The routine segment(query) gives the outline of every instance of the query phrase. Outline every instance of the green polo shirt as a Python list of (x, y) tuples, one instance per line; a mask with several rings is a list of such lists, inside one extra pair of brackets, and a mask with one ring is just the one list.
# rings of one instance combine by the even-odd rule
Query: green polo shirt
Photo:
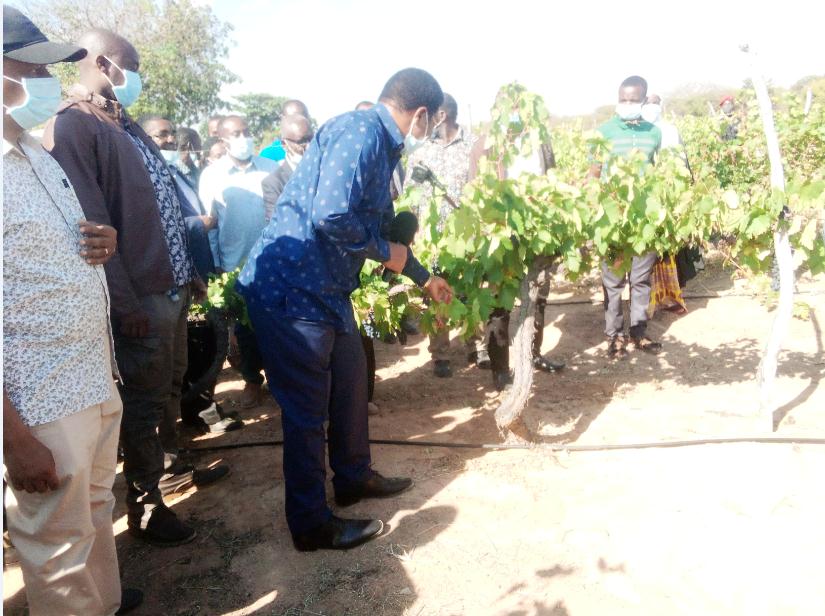
[[(653, 164), (655, 154), (659, 151), (661, 144), (661, 130), (654, 125), (643, 120), (636, 123), (628, 123), (617, 116), (615, 116), (597, 128), (598, 130), (612, 145), (611, 156), (626, 157), (632, 151), (640, 151), (647, 157), (649, 162)], [(602, 173), (606, 172), (607, 161), (602, 164)]]

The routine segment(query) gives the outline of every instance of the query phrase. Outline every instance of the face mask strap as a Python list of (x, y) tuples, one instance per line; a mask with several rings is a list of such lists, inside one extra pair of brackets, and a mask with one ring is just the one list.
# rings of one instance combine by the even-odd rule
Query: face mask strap
[(103, 73), (107, 80), (113, 88), (118, 87), (122, 87), (126, 85), (127, 79), (125, 71), (116, 63), (107, 56), (103, 54), (103, 57), (119, 70), (124, 81), (124, 83), (118, 86), (116, 86), (106, 73)]
[[(429, 137), (428, 131), (429, 123), (429, 117), (428, 112), (425, 107), (425, 111), (424, 111), (426, 119), (425, 126), (425, 135), (419, 141), (426, 141)], [(416, 123), (415, 117), (411, 123), (408, 135), (413, 138), (419, 139), (413, 135), (413, 130)]]

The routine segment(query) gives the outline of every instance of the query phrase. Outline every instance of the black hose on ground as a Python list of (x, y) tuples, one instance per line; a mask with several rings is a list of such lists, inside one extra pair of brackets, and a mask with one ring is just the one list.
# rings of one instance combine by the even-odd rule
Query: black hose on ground
[[(735, 297), (741, 297), (752, 298), (758, 296), (758, 293), (737, 293), (715, 294), (699, 294), (683, 295), (683, 299), (687, 300), (706, 299), (717, 299)], [(547, 306), (589, 305), (599, 305), (604, 302), (598, 299), (594, 300), (588, 299), (581, 299), (577, 300), (569, 300), (547, 301)], [(823, 295), (823, 291), (795, 291), (794, 296), (814, 296)]]
[[(381, 439), (370, 439), (370, 444), (383, 445), (462, 449), (510, 450), (515, 449), (527, 450), (532, 449), (549, 450), (555, 452), (587, 452), (665, 448), (676, 448), (703, 445), (734, 444), (745, 443), (816, 445), (825, 445), (825, 438), (743, 436), (745, 437), (726, 437), (628, 443), (593, 445), (538, 443), (510, 444), (504, 443), (459, 443)], [(264, 440), (222, 445), (190, 448), (183, 450), (187, 453), (209, 452), (256, 447), (283, 446), (283, 440)]]

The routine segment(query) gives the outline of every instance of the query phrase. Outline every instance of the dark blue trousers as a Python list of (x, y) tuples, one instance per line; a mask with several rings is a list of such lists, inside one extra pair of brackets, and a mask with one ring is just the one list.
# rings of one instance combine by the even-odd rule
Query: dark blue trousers
[(358, 332), (348, 334), (337, 332), (333, 326), (323, 323), (291, 318), (272, 309), (270, 313), (252, 298), (248, 298), (247, 307), (254, 329), (270, 389), (281, 408), (284, 441), (283, 456), (287, 521), (292, 534), (306, 532), (327, 521), (331, 515), (326, 499), (325, 486), (325, 439), (324, 422), (328, 419), (328, 439), (330, 467), (334, 473), (333, 486), (336, 491), (346, 490), (369, 478), (371, 461), (368, 428), (367, 372), (365, 355)]

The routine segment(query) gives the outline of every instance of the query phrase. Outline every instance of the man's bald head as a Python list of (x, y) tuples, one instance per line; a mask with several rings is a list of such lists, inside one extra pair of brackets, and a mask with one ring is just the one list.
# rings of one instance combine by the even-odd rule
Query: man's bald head
[(289, 155), (293, 156), (302, 157), (314, 137), (313, 130), (310, 121), (305, 117), (301, 115), (291, 115), (283, 118), (281, 122), (281, 137), (282, 145)]
[(301, 101), (296, 99), (292, 99), (285, 102), (282, 107), (282, 115), (285, 116), (300, 115), (309, 118), (309, 114), (307, 106)]
[(284, 117), (281, 123), (281, 138), (294, 142), (300, 142), (312, 136), (312, 128), (310, 122), (306, 117), (299, 115), (292, 115)]
[(250, 136), (247, 120), (243, 116), (235, 115), (228, 115), (222, 119), (218, 127), (218, 135), (221, 139), (228, 140), (234, 137), (244, 136), (246, 137)]
[(125, 77), (121, 70), (139, 71), (140, 61), (139, 54), (132, 44), (123, 37), (109, 30), (96, 28), (88, 31), (81, 36), (78, 42), (80, 46), (86, 48), (88, 53), (82, 61), (78, 62), (81, 84), (91, 91), (113, 100), (112, 84), (121, 85), (125, 83)]

